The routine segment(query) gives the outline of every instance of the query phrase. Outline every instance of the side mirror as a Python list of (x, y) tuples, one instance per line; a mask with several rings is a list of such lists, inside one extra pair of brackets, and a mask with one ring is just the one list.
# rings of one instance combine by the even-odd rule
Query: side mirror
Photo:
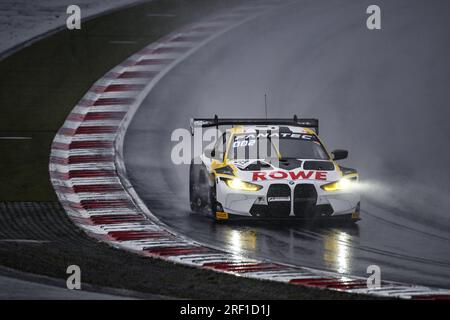
[(215, 150), (213, 149), (205, 149), (204, 151), (204, 155), (209, 158), (214, 158), (215, 154)]
[(204, 153), (206, 157), (218, 160), (223, 160), (223, 152), (220, 151), (216, 153), (216, 150), (214, 149), (206, 149), (205, 148)]
[(345, 150), (338, 149), (331, 152), (331, 153), (333, 156), (333, 160), (339, 160), (346, 159), (348, 156), (348, 152), (349, 151)]

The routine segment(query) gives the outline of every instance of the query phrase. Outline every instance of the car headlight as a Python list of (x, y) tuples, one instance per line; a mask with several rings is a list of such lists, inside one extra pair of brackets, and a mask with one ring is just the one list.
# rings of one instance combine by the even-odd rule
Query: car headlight
[(229, 188), (236, 190), (251, 191), (257, 191), (263, 188), (261, 185), (259, 185), (243, 181), (239, 179), (235, 178), (221, 178)]
[(354, 178), (341, 178), (340, 180), (330, 183), (322, 185), (321, 188), (326, 191), (335, 191), (348, 190), (354, 186), (357, 182), (357, 177), (352, 177)]

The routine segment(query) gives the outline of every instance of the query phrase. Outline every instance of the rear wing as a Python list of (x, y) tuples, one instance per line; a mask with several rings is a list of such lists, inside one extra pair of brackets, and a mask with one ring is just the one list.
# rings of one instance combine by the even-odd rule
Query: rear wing
[(295, 115), (291, 118), (253, 118), (249, 119), (227, 118), (219, 119), (217, 115), (215, 115), (214, 118), (194, 118), (190, 120), (191, 135), (194, 135), (195, 128), (199, 128), (216, 127), (228, 125), (234, 126), (237, 125), (283, 125), (303, 127), (310, 128), (314, 130), (318, 135), (319, 131), (319, 120), (311, 118), (299, 118)]

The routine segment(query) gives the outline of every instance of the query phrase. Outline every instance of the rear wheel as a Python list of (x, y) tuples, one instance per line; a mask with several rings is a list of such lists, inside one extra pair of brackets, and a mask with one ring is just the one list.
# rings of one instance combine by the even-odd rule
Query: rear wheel
[(205, 165), (201, 163), (200, 159), (197, 158), (196, 161), (192, 160), (190, 167), (190, 180), (189, 184), (190, 200), (190, 206), (192, 211), (198, 213), (211, 213), (215, 212), (215, 188), (211, 186), (210, 176)]

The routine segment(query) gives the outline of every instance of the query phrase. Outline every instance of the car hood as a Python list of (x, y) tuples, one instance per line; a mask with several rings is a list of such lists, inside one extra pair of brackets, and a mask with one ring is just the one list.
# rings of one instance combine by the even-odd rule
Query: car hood
[(334, 181), (340, 179), (340, 173), (339, 169), (332, 161), (326, 160), (304, 159), (273, 159), (269, 160), (265, 159), (257, 159), (253, 160), (233, 160), (228, 162), (237, 168), (236, 174), (240, 179), (248, 181), (292, 180), (311, 180)]

